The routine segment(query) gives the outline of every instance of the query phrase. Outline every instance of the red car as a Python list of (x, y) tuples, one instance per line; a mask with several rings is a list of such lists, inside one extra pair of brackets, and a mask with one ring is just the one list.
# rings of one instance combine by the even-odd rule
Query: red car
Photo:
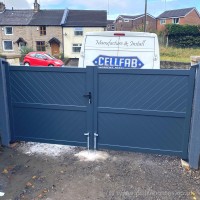
[(55, 58), (47, 53), (43, 52), (30, 52), (24, 57), (23, 64), (26, 66), (46, 66), (53, 67), (53, 66), (57, 67), (61, 67), (65, 64), (60, 60)]

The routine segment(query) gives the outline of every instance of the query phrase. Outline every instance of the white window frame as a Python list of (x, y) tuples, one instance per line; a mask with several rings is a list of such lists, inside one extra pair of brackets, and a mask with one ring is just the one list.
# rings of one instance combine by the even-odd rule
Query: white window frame
[(166, 19), (160, 19), (160, 24), (163, 25), (161, 24), (166, 24)]
[(124, 19), (124, 22), (129, 22), (129, 19)]
[[(175, 24), (179, 24), (180, 18), (172, 18), (172, 23)], [(177, 22), (174, 21), (177, 20)]]
[[(72, 53), (80, 53), (82, 44), (80, 43), (73, 43), (72, 46)], [(80, 51), (74, 51), (73, 48), (80, 48)]]
[[(5, 35), (13, 35), (13, 27), (9, 26), (5, 26), (7, 27), (4, 27), (4, 31)], [(10, 34), (7, 33), (7, 28), (12, 28), (12, 33)]]
[[(74, 28), (74, 36), (83, 36), (83, 29), (82, 27), (78, 27)], [(76, 34), (76, 32), (77, 32), (81, 33), (82, 31), (82, 34)]]
[[(3, 50), (6, 51), (14, 51), (13, 45), (13, 41), (11, 40), (3, 40)], [(7, 50), (9, 49), (5, 49), (5, 45), (4, 42), (12, 42), (12, 49)]]

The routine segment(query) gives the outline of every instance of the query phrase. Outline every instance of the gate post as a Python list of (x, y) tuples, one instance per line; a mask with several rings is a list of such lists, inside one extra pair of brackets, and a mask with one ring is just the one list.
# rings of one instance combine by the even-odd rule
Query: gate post
[(10, 138), (10, 127), (9, 114), (8, 103), (7, 92), (6, 75), (6, 68), (10, 67), (9, 66), (8, 62), (2, 59), (0, 59), (0, 141), (1, 139), (0, 144), (1, 144), (5, 146), (9, 146)]
[(199, 168), (200, 160), (200, 63), (198, 64), (196, 68), (196, 75), (194, 95), (193, 105), (192, 116), (190, 133), (190, 137), (189, 152), (189, 164), (192, 168), (197, 169)]

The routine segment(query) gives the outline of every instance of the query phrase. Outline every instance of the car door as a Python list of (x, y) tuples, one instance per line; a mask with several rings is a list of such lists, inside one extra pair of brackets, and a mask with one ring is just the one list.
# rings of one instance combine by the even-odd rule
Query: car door
[(36, 57), (36, 60), (35, 65), (38, 66), (48, 66), (48, 65), (47, 61), (46, 56), (45, 56), (42, 54), (37, 53), (35, 57)]

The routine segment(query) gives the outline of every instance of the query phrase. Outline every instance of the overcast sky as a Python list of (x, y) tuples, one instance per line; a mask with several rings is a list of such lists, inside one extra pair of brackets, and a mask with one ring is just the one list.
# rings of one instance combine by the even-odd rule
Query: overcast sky
[[(72, 9), (89, 9), (108, 10), (108, 19), (115, 19), (119, 15), (124, 14), (131, 15), (135, 15), (144, 13), (144, 8), (145, 0), (122, 0), (124, 1), (116, 0), (38, 0), (41, 9), (63, 9), (67, 8)], [(183, 8), (196, 7), (200, 13), (200, 0), (147, 0), (148, 4), (147, 12), (152, 15), (156, 17), (165, 10), (169, 10)], [(0, 0), (6, 4), (6, 8), (9, 9), (13, 7), (15, 9), (20, 9), (33, 8), (34, 0)]]

